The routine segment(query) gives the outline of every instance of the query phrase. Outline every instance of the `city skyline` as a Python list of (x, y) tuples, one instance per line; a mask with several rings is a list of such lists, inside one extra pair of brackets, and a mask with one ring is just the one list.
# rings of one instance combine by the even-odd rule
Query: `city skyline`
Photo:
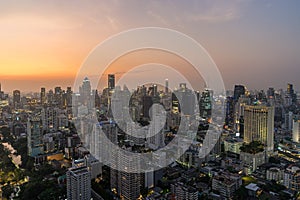
[[(206, 1), (193, 1), (188, 4), (179, 1), (169, 2), (138, 2), (126, 3), (121, 1), (105, 2), (86, 2), (82, 4), (76, 1), (72, 3), (50, 1), (38, 2), (27, 1), (15, 3), (11, 2), (1, 2), (1, 18), (0, 23), (3, 29), (0, 34), (1, 45), (0, 50), (1, 54), (0, 61), (1, 69), (0, 78), (4, 91), (11, 91), (17, 89), (24, 91), (28, 90), (39, 91), (39, 87), (53, 88), (59, 84), (63, 87), (72, 86), (77, 72), (86, 57), (94, 47), (112, 35), (133, 28), (148, 26), (157, 26), (177, 30), (193, 38), (205, 48), (216, 63), (223, 77), (226, 89), (232, 89), (232, 85), (238, 83), (246, 86), (251, 89), (274, 87), (275, 88), (285, 88), (286, 83), (293, 83), (297, 87), (300, 83), (298, 79), (300, 60), (298, 55), (300, 51), (299, 20), (299, 1), (284, 2), (276, 1), (233, 1), (226, 3)], [(115, 70), (108, 73), (119, 73), (124, 70)], [(129, 62), (120, 64), (133, 64)], [(172, 65), (172, 61), (166, 64)], [(156, 72), (146, 72), (152, 74)]]
[(99, 199), (188, 200), (211, 199), (300, 199), (300, 55), (300, 1), (260, 0), (236, 0), (226, 1), (208, 0), (172, 1), (120, 0), (106, 1), (12, 0), (0, 2), (0, 193), (0, 199), (29, 200), (51, 199), (86, 200)]

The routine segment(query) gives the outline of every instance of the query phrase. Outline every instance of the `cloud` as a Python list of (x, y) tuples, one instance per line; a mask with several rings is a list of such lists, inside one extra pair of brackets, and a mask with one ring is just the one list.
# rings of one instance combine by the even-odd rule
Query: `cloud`
[(154, 19), (158, 22), (163, 25), (169, 26), (170, 24), (164, 17), (159, 14), (154, 12), (155, 11), (149, 10), (148, 9), (147, 13), (150, 17)]
[(241, 1), (241, 0), (224, 1), (206, 0), (200, 0), (202, 1), (195, 0), (188, 3), (181, 1), (163, 1), (159, 3), (155, 1), (151, 3), (147, 6), (148, 11), (147, 12), (150, 17), (155, 20), (159, 23), (166, 25), (183, 25), (187, 23), (218, 23), (230, 21), (238, 19), (242, 16), (243, 10), (250, 1), (248, 0)]
[(213, 3), (209, 4), (208, 3), (206, 7), (202, 7), (197, 13), (192, 13), (189, 15), (187, 15), (187, 20), (189, 20), (199, 22), (210, 22), (208, 23), (215, 22), (213, 23), (219, 22), (223, 22), (235, 20), (241, 17), (241, 12), (242, 6), (240, 2), (236, 1), (229, 1), (231, 2), (226, 1), (226, 2), (222, 1), (218, 1), (218, 3)]
[(108, 22), (110, 25), (114, 30), (118, 30), (119, 26), (119, 23), (117, 19), (110, 16), (106, 16), (106, 18), (108, 21)]
[(198, 12), (196, 13), (186, 13), (185, 17), (189, 22), (189, 20), (193, 22), (221, 22), (234, 20), (239, 18), (241, 15), (239, 6), (235, 4), (229, 5), (231, 4), (223, 5), (221, 3), (217, 5), (215, 4), (208, 8), (202, 9)]
[[(124, 1), (117, 0), (109, 1), (88, 1), (84, 2), (75, 0), (71, 3), (66, 1), (59, 1), (59, 0), (39, 2), (29, 0), (22, 2), (0, 2), (0, 19), (11, 18), (17, 16), (23, 17), (32, 16), (37, 19), (43, 19), (47, 22), (54, 21), (50, 23), (49, 27), (55, 26), (55, 22), (60, 26), (68, 28), (100, 26), (107, 31), (111, 30), (113, 32), (122, 30), (130, 27), (147, 26), (183, 27), (188, 23), (215, 23), (231, 21), (237, 19), (242, 16), (242, 10), (244, 6), (250, 0), (236, 0), (226, 1), (204, 0), (191, 0), (187, 2), (179, 0), (153, 1), (144, 1), (140, 0)], [(69, 22), (71, 27), (67, 27)], [(53, 20), (54, 17), (59, 20)]]

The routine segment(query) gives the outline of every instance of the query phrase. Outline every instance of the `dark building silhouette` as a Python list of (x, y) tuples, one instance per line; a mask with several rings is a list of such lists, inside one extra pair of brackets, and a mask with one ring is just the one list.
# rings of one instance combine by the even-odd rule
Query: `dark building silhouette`
[(41, 105), (44, 105), (46, 102), (46, 89), (45, 88), (41, 88), (40, 95), (40, 99)]
[(206, 90), (203, 91), (200, 99), (200, 116), (205, 119), (207, 119), (211, 117), (212, 102), (212, 98), (211, 91), (210, 91), (206, 89)]
[(110, 90), (115, 88), (115, 75), (113, 74), (108, 74), (108, 87)]
[(13, 93), (13, 105), (15, 109), (18, 108), (20, 108), (21, 98), (20, 91), (18, 90), (14, 90)]
[(275, 96), (275, 92), (274, 88), (269, 88), (267, 92), (268, 99), (269, 98), (274, 98)]
[(236, 103), (241, 95), (245, 95), (245, 87), (242, 85), (235, 85), (234, 90), (234, 100)]
[(230, 96), (228, 96), (226, 100), (226, 109), (225, 124), (226, 125), (230, 127), (234, 126), (233, 125), (234, 119), (234, 98)]
[(143, 96), (142, 99), (142, 112), (143, 118), (151, 119), (150, 118), (150, 116), (149, 111), (153, 103), (152, 97), (150, 96)]
[(297, 102), (297, 96), (295, 92), (294, 91), (293, 84), (288, 83), (287, 86), (287, 95), (292, 98), (292, 102), (295, 103)]

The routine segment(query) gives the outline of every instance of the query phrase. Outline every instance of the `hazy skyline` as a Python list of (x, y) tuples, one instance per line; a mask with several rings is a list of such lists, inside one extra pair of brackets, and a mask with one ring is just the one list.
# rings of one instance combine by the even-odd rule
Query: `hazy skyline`
[(227, 89), (233, 89), (233, 84), (243, 84), (250, 89), (265, 89), (272, 86), (276, 88), (285, 88), (288, 82), (293, 83), (298, 91), (300, 87), (300, 81), (298, 77), (300, 73), (300, 1), (283, 1), (271, 0), (267, 1), (251, 0), (213, 1), (209, 0), (193, 1), (123, 1), (119, 0), (109, 1), (74, 1), (70, 2), (54, 0), (55, 1), (0, 1), (0, 23), (1, 27), (0, 38), (0, 80), (3, 90), (10, 92), (15, 89), (23, 91), (39, 91), (39, 87), (53, 88), (57, 86), (72, 86), (77, 71), (91, 50), (101, 42), (114, 34), (133, 28), (148, 26), (155, 26), (174, 29), (192, 37), (206, 49), (216, 63), (222, 75)]

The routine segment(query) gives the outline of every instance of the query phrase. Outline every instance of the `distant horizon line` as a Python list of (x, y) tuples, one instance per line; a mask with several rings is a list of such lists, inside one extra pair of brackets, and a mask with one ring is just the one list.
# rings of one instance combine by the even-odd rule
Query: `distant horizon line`
[[(79, 93), (79, 87), (76, 91), (72, 90), (74, 89), (73, 86), (75, 85), (60, 86), (62, 85), (51, 86), (53, 87), (40, 86), (40, 89), (38, 90), (22, 90), (22, 89), (4, 90), (2, 89), (3, 85), (1, 81), (0, 84), (0, 92), (2, 92), (5, 94), (10, 94), (14, 92), (12, 91), (19, 90), (21, 93), (25, 94), (29, 94), (40, 93), (40, 90), (41, 88), (45, 88), (47, 92), (51, 90), (53, 90), (54, 92), (55, 87), (61, 87), (61, 89), (67, 91), (65, 90), (69, 87), (71, 87), (72, 92)], [(249, 89), (246, 84), (237, 83), (232, 85), (232, 88), (228, 89), (229, 88), (225, 88), (226, 90), (226, 92), (233, 92), (234, 90), (234, 86), (237, 85), (242, 85), (246, 87), (248, 91), (253, 92), (262, 90), (266, 92), (269, 88), (273, 88), (276, 91), (284, 90), (282, 91), (284, 91), (288, 88), (280, 87), (276, 88), (271, 86), (266, 88), (261, 88)], [(91, 90), (103, 91), (105, 89), (109, 87), (107, 86), (100, 88), (92, 88)], [(140, 86), (144, 86), (143, 85), (139, 85), (134, 88), (128, 88), (129, 90), (133, 90)], [(174, 90), (180, 88), (178, 87), (170, 88), (169, 86), (169, 89)], [(300, 90), (296, 90), (294, 86), (294, 88), (295, 93), (300, 93)], [(126, 84), (122, 85), (115, 85), (121, 87), (121, 90)], [(291, 84), (295, 86), (293, 83), (287, 82), (286, 85)], [(143, 84), (145, 85), (154, 84), (158, 84), (156, 83), (151, 83), (147, 84)], [(210, 88), (204, 87), (203, 90), (205, 89), (209, 89)], [(193, 90), (196, 91), (201, 91), (199, 90)], [(164, 87), (162, 86), (160, 85), (160, 87)]]

